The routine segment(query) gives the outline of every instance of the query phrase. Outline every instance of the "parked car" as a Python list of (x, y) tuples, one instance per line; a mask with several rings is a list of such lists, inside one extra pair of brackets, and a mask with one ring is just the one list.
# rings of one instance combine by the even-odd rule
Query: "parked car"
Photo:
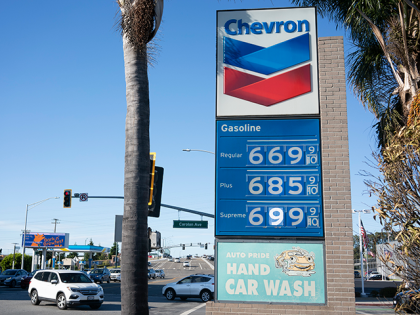
[(156, 277), (165, 278), (165, 274), (164, 270), (160, 269), (156, 269), (155, 271), (156, 275)]
[(168, 257), (168, 262), (173, 262), (174, 260), (171, 256), (169, 259)]
[(182, 301), (188, 298), (201, 298), (202, 302), (206, 302), (212, 299), (214, 292), (214, 275), (196, 274), (185, 277), (177, 282), (166, 284), (162, 289), (162, 293), (168, 300), (172, 300), (176, 297), (180, 297)]
[(121, 269), (112, 269), (110, 270), (111, 276), (111, 281), (112, 279), (115, 283), (117, 281), (121, 282)]
[(4, 271), (3, 271), (0, 276), (0, 285), (5, 285), (13, 288), (17, 285), (20, 285), (22, 277), (26, 276), (29, 273), (25, 270), (21, 269), (8, 269)]
[(156, 278), (156, 274), (154, 270), (155, 269), (149, 268), (148, 271), (148, 277), (149, 279), (153, 278), (154, 279)]
[(419, 299), (415, 297), (420, 293), (420, 290), (408, 290), (399, 293), (394, 296), (393, 301), (393, 308), (394, 306), (396, 312), (408, 312), (419, 313), (420, 309), (420, 308), (419, 302), (418, 304)]
[(180, 261), (181, 263), (180, 258), (175, 258), (174, 261), (174, 263), (180, 263)]
[(55, 302), (58, 308), (62, 310), (66, 309), (68, 307), (80, 305), (88, 305), (93, 309), (98, 309), (102, 304), (104, 300), (104, 293), (102, 287), (95, 283), (83, 273), (78, 271), (60, 270), (38, 270), (35, 274), (30, 283), (28, 290), (32, 305), (39, 305), (41, 301)]
[(192, 255), (188, 255), (187, 254), (186, 259), (192, 259)]
[(89, 273), (89, 277), (95, 282), (103, 283), (105, 281), (108, 283), (110, 283), (111, 275), (109, 269), (105, 268), (99, 268), (93, 270)]
[(357, 278), (361, 278), (361, 276), (360, 272), (355, 270), (354, 273), (354, 277)]
[(22, 277), (21, 280), (20, 285), (22, 289), (27, 289), (29, 286), (30, 282), (34, 275), (38, 270), (35, 270), (30, 273)]
[(190, 261), (184, 261), (183, 263), (183, 267), (190, 267)]
[[(380, 274), (375, 274), (371, 275), (368, 279), (369, 280), (382, 280), (382, 275)], [(390, 279), (386, 276), (384, 276), (383, 278), (384, 280), (388, 280)]]

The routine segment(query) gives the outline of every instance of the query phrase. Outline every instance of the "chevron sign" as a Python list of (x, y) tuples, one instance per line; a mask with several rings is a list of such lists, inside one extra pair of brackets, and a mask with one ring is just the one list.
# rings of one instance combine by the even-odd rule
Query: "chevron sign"
[(319, 114), (318, 93), (318, 82), (316, 16), (315, 8), (297, 8), (290, 9), (245, 10), (237, 11), (218, 11), (217, 76), (217, 116), (263, 116), (284, 115)]

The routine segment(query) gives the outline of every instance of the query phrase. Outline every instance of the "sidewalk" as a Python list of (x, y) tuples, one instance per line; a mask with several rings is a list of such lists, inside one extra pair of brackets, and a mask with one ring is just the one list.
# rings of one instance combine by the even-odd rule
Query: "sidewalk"
[(369, 297), (356, 297), (356, 301), (355, 305), (358, 306), (381, 306), (392, 307), (393, 303), (393, 298), (389, 298)]

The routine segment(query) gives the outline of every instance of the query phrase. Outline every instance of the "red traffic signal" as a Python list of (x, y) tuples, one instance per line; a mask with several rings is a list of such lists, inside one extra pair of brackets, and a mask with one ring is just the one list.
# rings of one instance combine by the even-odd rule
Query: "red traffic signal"
[(68, 189), (64, 190), (64, 195), (63, 208), (71, 208), (71, 199), (72, 191), (71, 189)]

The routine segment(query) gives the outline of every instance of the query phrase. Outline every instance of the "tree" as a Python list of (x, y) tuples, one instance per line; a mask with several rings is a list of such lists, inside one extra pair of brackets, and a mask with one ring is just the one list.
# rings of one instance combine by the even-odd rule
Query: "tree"
[(148, 251), (147, 219), (148, 213), (149, 181), (149, 156), (150, 152), (149, 135), (149, 93), (147, 68), (148, 64), (148, 50), (147, 45), (155, 35), (160, 25), (163, 9), (163, 0), (118, 0), (121, 11), (120, 27), (123, 39), (123, 43), (125, 70), (127, 107), (126, 128), (124, 187), (124, 207), (122, 245), (122, 268), (121, 302), (122, 314), (149, 314), (148, 301), (147, 257)]
[(354, 45), (354, 49), (347, 57), (347, 63), (350, 69), (348, 79), (355, 94), (365, 106), (374, 114), (378, 121), (375, 125), (379, 147), (383, 148), (400, 128), (406, 125), (410, 112), (412, 100), (418, 94), (420, 77), (419, 73), (420, 61), (419, 31), (420, 19), (419, 1), (401, 0), (366, 0), (362, 1), (342, 0), (291, 0), (295, 4), (317, 6), (321, 15), (327, 16), (339, 26), (343, 26), (348, 32), (349, 37)]
[(116, 242), (114, 242), (113, 245), (110, 250), (110, 254), (111, 256), (113, 255), (117, 255), (117, 246), (118, 246)]
[[(13, 259), (13, 254), (11, 254), (7, 256), (0, 262), (0, 265), (3, 271), (7, 269), (12, 269)], [(31, 269), (32, 257), (33, 256), (25, 255), (24, 262), (24, 269), (29, 272), (30, 272)], [(22, 254), (16, 252), (15, 257), (15, 261), (14, 265), (16, 269), (20, 268), (22, 259)]]
[(368, 174), (370, 178), (365, 181), (372, 194), (378, 197), (377, 205), (374, 209), (378, 218), (387, 231), (392, 232), (397, 244), (392, 250), (394, 255), (382, 255), (381, 260), (391, 266), (393, 272), (407, 283), (411, 283), (418, 287), (420, 286), (420, 275), (418, 267), (420, 263), (420, 141), (420, 120), (414, 119), (412, 124), (401, 129), (399, 133), (395, 135), (390, 144), (383, 150), (382, 154), (376, 153), (374, 157), (381, 175), (375, 176)]

